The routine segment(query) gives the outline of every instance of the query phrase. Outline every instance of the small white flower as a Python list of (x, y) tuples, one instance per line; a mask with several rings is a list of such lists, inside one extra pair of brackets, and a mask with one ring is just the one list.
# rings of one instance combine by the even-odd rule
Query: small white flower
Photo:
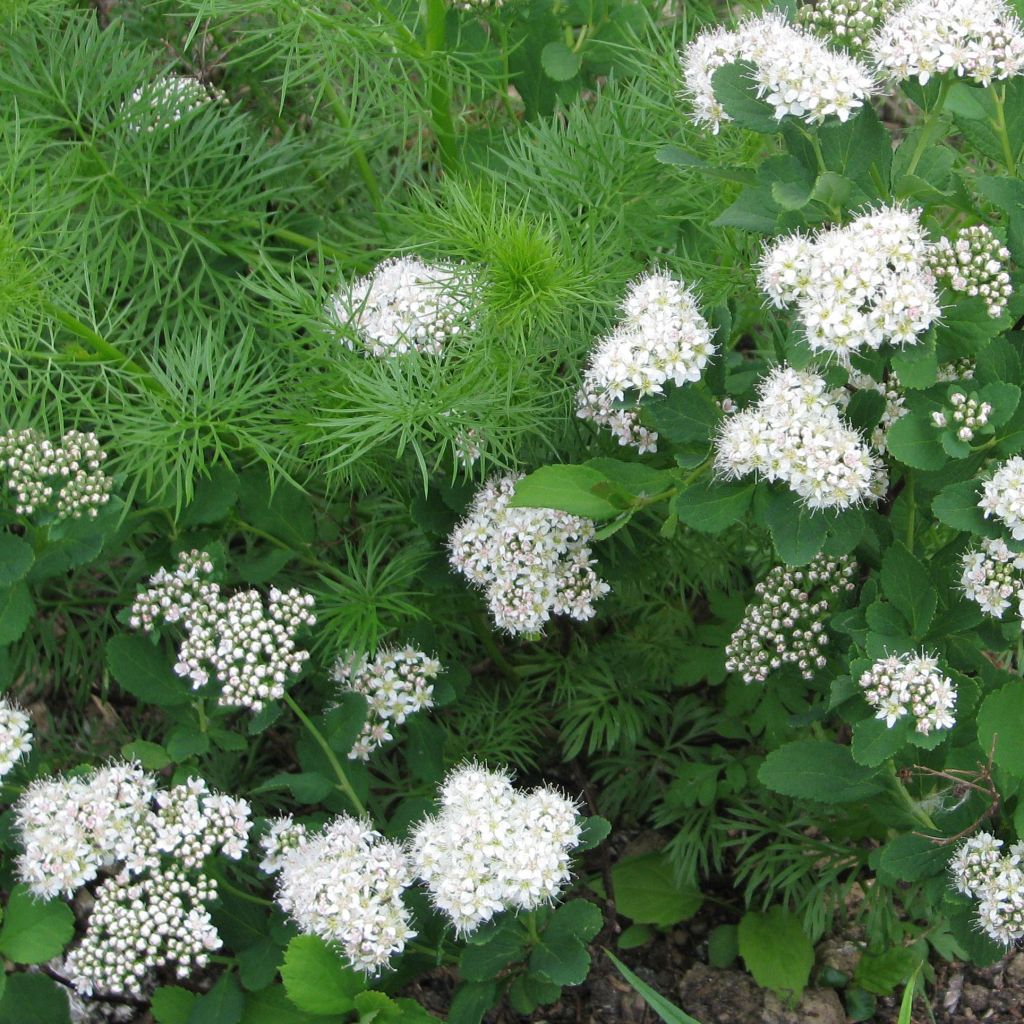
[(890, 729), (901, 717), (910, 716), (915, 720), (915, 730), (925, 736), (935, 730), (950, 728), (956, 723), (953, 714), (956, 702), (956, 691), (951, 679), (939, 671), (937, 657), (921, 653), (891, 656), (878, 660), (858, 680), (869, 704), (876, 710), (876, 717), (885, 720)]
[(979, 927), (998, 943), (1010, 945), (1024, 937), (1024, 872), (1020, 867), (1024, 844), (1016, 842), (1006, 854), (1002, 853), (1003, 842), (989, 833), (983, 832), (967, 839), (959, 846), (950, 862), (950, 868), (955, 888), (962, 893), (978, 900), (976, 919)]
[(982, 496), (978, 503), (986, 519), (992, 516), (1006, 525), (1015, 540), (1024, 540), (1024, 457), (1014, 456), (998, 467), (992, 477), (984, 483)]
[(1001, 315), (1012, 293), (1013, 289), (1006, 267), (1011, 255), (1008, 249), (998, 241), (986, 225), (974, 225), (960, 230), (953, 242), (946, 238), (940, 239), (930, 256), (933, 273), (952, 290), (971, 297), (981, 297), (985, 302), (989, 315), (994, 318)]

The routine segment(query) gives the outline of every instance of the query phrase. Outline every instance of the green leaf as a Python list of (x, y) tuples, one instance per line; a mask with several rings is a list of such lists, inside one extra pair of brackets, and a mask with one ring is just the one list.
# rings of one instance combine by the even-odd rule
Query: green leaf
[(121, 751), (122, 757), (130, 761), (138, 761), (146, 771), (158, 771), (170, 764), (172, 760), (165, 749), (158, 744), (142, 740), (135, 740), (122, 746)]
[(611, 833), (611, 822), (601, 816), (593, 815), (584, 819), (583, 826), (578, 844), (575, 848), (575, 853), (581, 853), (595, 848)]
[(461, 985), (456, 991), (448, 1011), (448, 1024), (480, 1024), (485, 1013), (495, 1005), (499, 996), (498, 984), (494, 980), (485, 982), (468, 982)]
[(629, 984), (642, 996), (647, 1004), (665, 1024), (701, 1024), (696, 1019), (687, 1014), (661, 995), (616, 958), (613, 954), (606, 950), (606, 954)]
[(327, 1016), (309, 1013), (299, 1009), (290, 1002), (283, 987), (279, 985), (273, 985), (248, 996), (240, 1024), (346, 1024), (351, 1018), (347, 1015), (337, 1015)]
[(168, 736), (166, 742), (167, 752), (173, 762), (179, 763), (193, 756), (206, 754), (210, 748), (210, 737), (208, 733), (202, 732), (194, 725), (176, 727)]
[(893, 370), (897, 375), (902, 386), (911, 389), (926, 389), (936, 382), (938, 374), (938, 359), (936, 351), (936, 341), (934, 333), (929, 332), (915, 345), (909, 346), (894, 353), (891, 361)]
[(891, 425), (887, 433), (886, 444), (891, 455), (910, 468), (926, 470), (936, 470), (942, 468), (947, 461), (947, 456), (942, 447), (938, 431), (924, 410), (905, 415)]
[(8, 533), (0, 533), (0, 587), (8, 587), (24, 578), (35, 560), (35, 556), (31, 545), (21, 538)]
[(186, 681), (173, 672), (162, 652), (144, 637), (135, 635), (119, 635), (111, 638), (106, 644), (106, 659), (109, 670), (121, 688), (145, 703), (169, 707), (188, 703), (191, 698), (191, 689)]
[(193, 1007), (199, 997), (195, 993), (178, 986), (163, 986), (155, 990), (152, 996), (150, 1010), (156, 1024), (189, 1024), (189, 1017)]
[(35, 606), (28, 588), (24, 582), (19, 582), (0, 591), (0, 645), (10, 644), (22, 636), (35, 610)]
[(293, 938), (287, 947), (280, 971), (288, 997), (298, 1008), (314, 1014), (344, 1014), (354, 1009), (354, 996), (365, 989), (363, 976), (347, 967), (336, 953), (317, 936), (300, 935)]
[(780, 907), (773, 907), (764, 913), (749, 911), (741, 918), (738, 928), (739, 951), (748, 970), (759, 985), (795, 1002), (799, 999), (809, 979), (814, 960), (813, 944), (804, 932), (799, 917)]
[(985, 756), (994, 747), (994, 764), (1017, 778), (1024, 778), (1024, 686), (1019, 682), (1013, 682), (987, 695), (976, 714), (978, 741)]
[(680, 884), (676, 881), (670, 861), (661, 851), (620, 859), (611, 869), (616, 911), (637, 923), (651, 924), (666, 927), (691, 918), (697, 913), (703, 902), (703, 895), (693, 886)]
[(909, 726), (905, 720), (898, 722), (891, 728), (887, 726), (885, 721), (877, 718), (868, 718), (857, 722), (853, 729), (851, 752), (854, 759), (858, 764), (869, 767), (877, 767), (893, 757), (908, 741), (907, 733)]
[(751, 184), (756, 180), (753, 172), (745, 168), (715, 166), (698, 156), (674, 145), (667, 144), (660, 147), (655, 153), (655, 160), (660, 163), (697, 170), (705, 177), (710, 177), (747, 184)]
[(318, 772), (301, 772), (299, 773), (277, 773), (253, 789), (252, 793), (259, 794), (283, 787), (290, 789), (296, 800), (304, 804), (316, 804), (323, 800), (334, 787), (335, 782)]
[(923, 637), (932, 621), (937, 605), (937, 591), (932, 579), (922, 564), (910, 552), (902, 542), (894, 541), (883, 558), (880, 578), (883, 594), (907, 620), (915, 637)]
[(242, 991), (234, 974), (224, 972), (209, 992), (198, 998), (191, 1008), (188, 1019), (188, 1024), (240, 1024), (245, 1002)]
[(545, 45), (541, 52), (540, 60), (544, 71), (552, 80), (560, 82), (566, 81), (572, 78), (579, 72), (582, 62), (582, 55), (570, 49), (564, 42), (554, 41)]
[(739, 520), (749, 507), (754, 491), (754, 483), (724, 481), (720, 482), (701, 480), (679, 492), (672, 501), (671, 510), (683, 524), (702, 532), (718, 533)]
[(273, 982), (283, 958), (283, 951), (279, 944), (268, 938), (237, 952), (240, 982), (248, 991), (259, 991)]
[(529, 962), (530, 972), (536, 972), (559, 986), (581, 984), (589, 972), (590, 956), (585, 946), (601, 929), (604, 920), (598, 907), (587, 900), (575, 899), (557, 908), (548, 921), (540, 937), (540, 941), (532, 950)]
[(789, 565), (805, 565), (821, 550), (830, 526), (829, 517), (821, 512), (815, 513), (803, 506), (792, 492), (787, 490), (770, 493), (765, 510), (765, 518), (777, 552), (782, 561)]
[(920, 956), (915, 954), (912, 950), (904, 947), (896, 947), (877, 955), (866, 953), (862, 955), (855, 969), (854, 982), (866, 990), (880, 996), (887, 996), (892, 994), (897, 986), (908, 979), (920, 961)]
[(579, 465), (554, 465), (541, 467), (517, 483), (510, 507), (519, 507), (556, 509), (595, 520), (606, 519), (618, 514), (620, 508), (594, 493), (593, 486), (609, 483), (606, 475), (590, 467)]
[(742, 190), (733, 203), (729, 206), (711, 222), (711, 227), (732, 227), (757, 233), (770, 233), (775, 231), (778, 215), (782, 212), (775, 202), (769, 187), (763, 186), (750, 186)]
[(712, 395), (702, 386), (685, 386), (669, 390), (665, 395), (646, 398), (641, 405), (642, 419), (662, 437), (674, 443), (708, 442), (721, 416), (721, 412)]
[(771, 790), (785, 795), (829, 804), (859, 801), (880, 792), (884, 787), (875, 778), (876, 770), (856, 763), (847, 747), (825, 741), (813, 740), (799, 740), (784, 745), (768, 754), (758, 773), (758, 779)]
[(944, 874), (949, 859), (953, 851), (951, 847), (937, 844), (924, 836), (907, 833), (896, 836), (883, 847), (879, 861), (879, 871), (890, 876), (895, 881), (915, 882), (927, 878)]
[(717, 69), (712, 75), (712, 84), (715, 97), (730, 117), (741, 127), (761, 133), (771, 134), (781, 131), (780, 120), (775, 118), (775, 109), (772, 105), (757, 97), (753, 76), (754, 69), (749, 63), (733, 62)]
[(708, 938), (708, 960), (712, 967), (723, 968), (730, 967), (735, 961), (739, 953), (737, 926), (732, 924), (721, 924), (712, 929)]
[(459, 960), (459, 972), (466, 981), (485, 981), (495, 977), (508, 965), (525, 959), (527, 951), (525, 931), (513, 917), (505, 917), (494, 929), (486, 931), (482, 941), (473, 936), (463, 950)]
[(70, 1012), (67, 992), (42, 973), (15, 973), (8, 976), (0, 1006), (0, 1020), (5, 1024), (69, 1024)]
[(811, 196), (813, 200), (820, 202), (831, 208), (842, 208), (848, 201), (854, 189), (854, 184), (848, 177), (831, 171), (823, 171), (817, 178)]
[(979, 536), (993, 538), (999, 536), (999, 529), (992, 520), (986, 520), (979, 506), (979, 481), (972, 479), (948, 485), (932, 500), (932, 512), (939, 521), (958, 530), (966, 531)]
[(229, 466), (219, 465), (211, 470), (209, 476), (201, 479), (196, 483), (192, 500), (184, 510), (181, 519), (181, 526), (187, 528), (218, 522), (225, 518), (238, 500), (239, 488), (238, 478)]
[(32, 897), (25, 885), (18, 885), (12, 890), (0, 930), (0, 953), (16, 963), (29, 964), (43, 963), (60, 955), (74, 933), (74, 916), (70, 908), (61, 901), (42, 902)]

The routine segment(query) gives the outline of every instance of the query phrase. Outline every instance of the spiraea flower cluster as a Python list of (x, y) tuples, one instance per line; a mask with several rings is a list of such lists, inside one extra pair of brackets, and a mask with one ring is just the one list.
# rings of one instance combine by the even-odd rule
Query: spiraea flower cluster
[(1001, 315), (1013, 291), (1006, 265), (1010, 258), (1010, 251), (997, 239), (986, 225), (975, 225), (961, 229), (953, 243), (944, 236), (936, 245), (931, 254), (931, 264), (936, 277), (945, 282), (950, 289), (970, 297), (981, 297), (985, 302), (989, 315), (995, 319)]
[(993, 407), (988, 403), (981, 401), (976, 394), (968, 395), (961, 391), (955, 391), (949, 396), (950, 410), (934, 410), (931, 415), (934, 426), (941, 429), (952, 427), (958, 440), (968, 443), (974, 439), (975, 431), (986, 427)]
[(1024, 843), (1014, 843), (1006, 853), (1002, 853), (1003, 841), (988, 833), (983, 832), (964, 840), (949, 863), (955, 889), (977, 900), (977, 921), (980, 928), (995, 942), (1010, 945), (1024, 937), (1024, 871), (1020, 866), (1024, 853)]
[(881, 73), (897, 82), (915, 77), (922, 86), (932, 77), (952, 73), (986, 86), (993, 80), (1015, 76), (1024, 70), (1024, 31), (1019, 20), (1006, 0), (950, 0), (938, 6), (928, 0), (912, 0), (890, 13), (869, 42), (869, 50)]
[(131, 130), (151, 132), (168, 128), (215, 102), (226, 102), (226, 96), (222, 91), (190, 75), (164, 74), (135, 90), (123, 109), (129, 116), (128, 125)]
[(643, 452), (656, 450), (657, 435), (640, 425), (634, 408), (616, 408), (628, 394), (633, 401), (652, 393), (661, 393), (669, 380), (678, 386), (699, 380), (709, 359), (714, 354), (713, 332), (699, 311), (695, 297), (687, 286), (667, 273), (653, 272), (632, 282), (622, 303), (622, 319), (616, 328), (598, 344), (591, 356), (577, 400), (577, 416), (610, 428), (622, 444), (634, 445)]
[(909, 653), (900, 655), (890, 655), (876, 661), (858, 680), (868, 702), (876, 710), (876, 718), (884, 720), (890, 729), (902, 718), (909, 716), (914, 719), (915, 731), (926, 736), (934, 730), (949, 728), (955, 724), (956, 691), (952, 680), (940, 671), (937, 657), (924, 653)]
[(1018, 614), (1024, 618), (1024, 556), (1010, 550), (1004, 539), (982, 539), (980, 548), (966, 552), (962, 558), (962, 572), (960, 582), (966, 597), (978, 604), (984, 613), (995, 618), (1000, 618), (1013, 600), (1018, 602)]
[(731, 119), (714, 94), (713, 75), (718, 69), (733, 62), (745, 62), (753, 66), (752, 80), (758, 95), (772, 105), (776, 119), (791, 115), (811, 124), (820, 123), (832, 115), (845, 122), (873, 91), (874, 82), (871, 69), (849, 55), (829, 48), (812, 33), (788, 23), (783, 14), (770, 12), (744, 20), (734, 32), (720, 27), (701, 33), (688, 46), (681, 59), (686, 92), (692, 102), (694, 123), (709, 125), (716, 134), (722, 121)]
[(399, 650), (380, 650), (372, 660), (365, 656), (339, 659), (333, 676), (342, 689), (362, 694), (368, 702), (368, 716), (348, 758), (367, 760), (371, 752), (393, 739), (392, 728), (403, 723), (409, 715), (433, 706), (433, 681), (441, 671), (441, 662), (407, 645)]
[(288, 677), (299, 674), (310, 654), (297, 646), (298, 631), (315, 623), (312, 596), (293, 588), (285, 592), (272, 587), (265, 604), (257, 590), (240, 591), (225, 599), (218, 584), (208, 578), (214, 567), (207, 553), (194, 551), (180, 553), (178, 567), (170, 572), (162, 568), (149, 580), (150, 586), (138, 595), (131, 609), (130, 626), (150, 633), (162, 622), (180, 625), (187, 634), (179, 647), (174, 672), (189, 679), (197, 690), (213, 679), (220, 685), (219, 704), (258, 712), (267, 701), (281, 698)]
[(896, 206), (865, 212), (846, 226), (826, 228), (814, 235), (791, 234), (767, 245), (760, 261), (759, 285), (776, 307), (795, 306), (796, 316), (813, 351), (833, 353), (846, 363), (851, 353), (865, 348), (875, 350), (887, 342), (900, 347), (917, 343), (919, 335), (941, 315), (936, 284), (930, 261), (931, 246), (920, 223), (918, 212)]
[(318, 833), (308, 834), (287, 823), (276, 832), (274, 846), (263, 846), (278, 875), (277, 902), (302, 930), (338, 944), (354, 968), (374, 975), (387, 966), (392, 956), (400, 953), (413, 935), (410, 913), (402, 900), (402, 893), (413, 883), (413, 874), (403, 845), (383, 838), (367, 821), (343, 815), (332, 820)]
[(71, 896), (82, 886), (104, 874), (83, 939), (66, 959), (71, 980), (78, 992), (140, 995), (152, 970), (173, 965), (181, 978), (207, 963), (210, 952), (221, 944), (206, 906), (216, 896), (216, 883), (202, 873), (205, 861), (216, 853), (236, 860), (243, 855), (251, 823), (248, 803), (210, 791), (204, 781), (194, 777), (168, 791), (158, 791), (156, 779), (135, 764), (121, 763), (104, 767), (79, 778), (41, 778), (31, 784), (19, 800), (14, 813), (23, 849), (17, 864), (19, 877), (37, 897)]
[(303, 823), (296, 823), (291, 815), (284, 815), (270, 821), (268, 829), (259, 839), (259, 844), (264, 856), (259, 865), (262, 871), (272, 875), (280, 870), (288, 853), (305, 842), (308, 836), (308, 831)]
[(449, 539), (451, 565), (484, 591), (495, 625), (514, 634), (532, 634), (540, 631), (553, 614), (566, 614), (577, 620), (587, 620), (595, 614), (594, 603), (610, 589), (594, 572), (589, 543), (595, 530), (591, 520), (552, 509), (514, 508), (508, 506), (520, 476), (512, 475), (489, 480), (476, 495), (466, 519), (455, 529)]
[(753, 473), (764, 480), (785, 482), (812, 509), (834, 508), (841, 509), (878, 498), (885, 490), (885, 476), (880, 459), (870, 450), (859, 433), (843, 420), (838, 407), (823, 378), (809, 371), (799, 371), (784, 365), (774, 368), (759, 384), (759, 402), (724, 419), (716, 440), (715, 469), (721, 477), (737, 478)]
[(806, 3), (799, 8), (797, 14), (799, 22), (823, 38), (833, 40), (852, 49), (859, 49), (865, 46), (874, 29), (887, 14), (893, 5), (893, 0), (817, 0), (813, 3)]
[(1024, 540), (1024, 457), (1014, 456), (999, 466), (991, 478), (984, 483), (981, 498), (978, 503), (985, 518), (994, 517), (1003, 523), (1010, 531), (1015, 540)]
[(5, 699), (0, 699), (0, 778), (6, 776), (20, 759), (31, 753), (32, 745), (31, 722), (28, 714)]
[(834, 608), (841, 595), (854, 589), (855, 562), (846, 555), (834, 560), (819, 554), (805, 567), (797, 568), (781, 565), (774, 568), (755, 588), (756, 600), (749, 605), (725, 649), (727, 671), (739, 673), (746, 683), (764, 682), (770, 673), (788, 664), (795, 665), (805, 680), (811, 680), (827, 663), (828, 636), (824, 620)]
[(355, 348), (350, 331), (357, 335), (367, 354), (378, 357), (393, 357), (413, 352), (441, 356), (447, 341), (473, 330), (479, 299), (475, 276), (465, 267), (445, 262), (428, 264), (413, 256), (386, 260), (369, 274), (341, 287), (328, 302), (327, 313), (345, 332), (341, 338), (349, 348)]
[(59, 443), (52, 443), (37, 431), (30, 429), (12, 430), (0, 435), (0, 467), (6, 475), (8, 489), (14, 494), (16, 514), (29, 516), (51, 505), (55, 519), (94, 517), (109, 498), (113, 480), (103, 472), (102, 465), (106, 458), (94, 434), (71, 430), (64, 434)]
[(507, 775), (472, 763), (451, 771), (441, 788), (439, 813), (420, 822), (411, 839), (411, 856), (416, 875), (426, 884), (435, 907), (447, 916), (460, 934), (470, 933), (504, 909), (531, 910), (554, 900), (570, 876), (570, 851), (579, 843), (581, 828), (575, 804), (559, 792), (543, 787), (527, 792), (516, 791)]

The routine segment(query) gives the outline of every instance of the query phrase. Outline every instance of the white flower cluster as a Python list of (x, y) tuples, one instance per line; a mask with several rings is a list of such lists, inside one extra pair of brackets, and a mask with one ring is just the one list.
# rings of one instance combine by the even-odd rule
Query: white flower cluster
[(994, 79), (1003, 79), (1020, 74), (1024, 67), (1024, 31), (1018, 18), (1005, 0), (946, 0), (938, 6), (931, 0), (912, 0), (896, 8), (884, 21), (868, 44), (870, 52), (880, 71), (889, 78), (900, 81), (915, 77), (922, 86), (933, 76), (951, 72), (986, 86)]
[(623, 445), (632, 445), (642, 452), (656, 450), (657, 435), (639, 424), (635, 409), (615, 407), (629, 393), (634, 400), (653, 393), (661, 393), (669, 380), (677, 386), (698, 381), (709, 359), (714, 353), (713, 332), (699, 311), (694, 294), (685, 284), (666, 273), (652, 272), (631, 282), (621, 306), (623, 316), (617, 327), (601, 341), (591, 355), (577, 399), (577, 415), (600, 426), (608, 426)]
[(1024, 937), (1024, 871), (1020, 866), (1024, 853), (1024, 843), (1014, 843), (1006, 854), (1001, 853), (1003, 842), (989, 833), (983, 832), (964, 840), (949, 863), (954, 885), (961, 893), (978, 900), (977, 919), (979, 926), (996, 942), (1009, 945)]
[(18, 761), (31, 752), (32, 746), (31, 721), (28, 714), (5, 699), (0, 698), (0, 779), (7, 775)]
[(1011, 256), (1009, 249), (1002, 245), (985, 224), (962, 228), (953, 242), (943, 236), (930, 254), (933, 272), (941, 280), (946, 280), (951, 289), (971, 297), (980, 297), (985, 301), (989, 315), (994, 318), (1001, 315), (1013, 291), (1009, 274), (1005, 268)]
[(0, 467), (7, 472), (8, 487), (15, 495), (15, 512), (20, 515), (31, 515), (57, 495), (53, 510), (56, 519), (96, 517), (100, 508), (109, 500), (112, 481), (102, 470), (102, 464), (106, 458), (94, 434), (72, 430), (65, 433), (58, 444), (54, 444), (32, 428), (18, 431), (10, 430), (0, 436)]
[(162, 567), (149, 581), (150, 586), (135, 598), (129, 620), (131, 626), (151, 633), (160, 621), (182, 625), (187, 635), (179, 647), (175, 673), (191, 680), (194, 688), (201, 688), (213, 677), (221, 687), (217, 702), (223, 706), (242, 707), (257, 713), (267, 701), (281, 698), (288, 675), (297, 675), (310, 655), (297, 647), (296, 636), (302, 627), (314, 625), (313, 597), (294, 588), (286, 592), (272, 587), (265, 604), (257, 590), (240, 591), (223, 600), (220, 586), (207, 578), (214, 568), (207, 553), (193, 550), (178, 555), (179, 566), (171, 573)]
[(888, 14), (894, 0), (816, 0), (816, 2), (803, 4), (797, 11), (798, 21), (819, 35), (853, 48), (860, 48), (865, 46), (875, 27)]
[(440, 813), (422, 820), (411, 838), (411, 856), (417, 876), (426, 884), (435, 906), (450, 918), (460, 935), (473, 931), (500, 911), (510, 908), (529, 910), (552, 901), (570, 877), (570, 851), (579, 843), (581, 830), (576, 804), (552, 788), (540, 787), (528, 792), (515, 791), (508, 776), (473, 763), (454, 769), (445, 780), (440, 793)]
[(978, 504), (986, 519), (993, 516), (1007, 526), (1015, 540), (1024, 540), (1024, 457), (1014, 456), (998, 467), (992, 477), (984, 483), (982, 496)]
[(487, 481), (474, 498), (468, 517), (455, 529), (449, 539), (451, 565), (484, 591), (495, 625), (512, 633), (537, 634), (553, 614), (566, 614), (580, 621), (594, 616), (594, 602), (610, 590), (607, 584), (596, 576), (588, 542), (595, 531), (591, 520), (556, 510), (508, 507), (520, 475), (509, 475)]
[(122, 108), (129, 116), (128, 127), (133, 131), (151, 132), (168, 128), (214, 102), (225, 102), (227, 98), (222, 91), (204, 83), (195, 77), (187, 75), (164, 74), (136, 90)]
[(934, 730), (949, 728), (955, 724), (954, 712), (956, 701), (956, 691), (952, 681), (938, 669), (938, 658), (922, 653), (914, 654), (890, 655), (875, 662), (860, 678), (859, 683), (868, 702), (876, 711), (876, 718), (885, 720), (888, 727), (893, 727), (900, 718), (911, 714), (915, 720), (915, 728), (918, 733), (927, 735)]
[(834, 353), (845, 363), (852, 352), (865, 348), (876, 350), (885, 342), (900, 346), (916, 344), (920, 335), (941, 315), (936, 284), (930, 261), (931, 246), (920, 223), (918, 211), (891, 206), (865, 212), (845, 226), (825, 228), (814, 235), (790, 234), (766, 246), (760, 261), (759, 284), (777, 308), (793, 305), (812, 351)]
[(264, 855), (259, 866), (264, 873), (273, 874), (280, 870), (288, 853), (306, 841), (308, 834), (306, 826), (301, 823), (296, 823), (291, 815), (284, 815), (270, 821), (268, 830), (258, 840)]
[[(383, 261), (369, 274), (339, 288), (328, 303), (327, 313), (341, 328), (355, 330), (369, 354), (378, 357), (400, 356), (412, 351), (437, 356), (442, 356), (445, 342), (474, 328), (474, 317), (479, 301), (476, 277), (464, 267), (449, 263), (427, 264), (412, 255)], [(343, 335), (345, 344), (354, 349), (353, 341)]]
[(855, 562), (846, 555), (834, 560), (819, 554), (806, 567), (797, 568), (781, 565), (773, 568), (755, 589), (757, 599), (749, 605), (725, 649), (727, 671), (739, 673), (745, 683), (764, 682), (770, 673), (787, 664), (795, 664), (805, 680), (813, 680), (816, 670), (825, 667), (828, 637), (823, 620), (834, 606), (838, 596), (854, 589)]
[(287, 825), (278, 830), (276, 847), (264, 847), (279, 874), (277, 901), (303, 931), (339, 944), (353, 967), (373, 975), (388, 965), (392, 956), (401, 952), (414, 933), (410, 926), (410, 913), (402, 900), (402, 892), (414, 882), (408, 857), (401, 843), (386, 840), (365, 821), (342, 815), (329, 822), (322, 831), (311, 835)]
[(883, 495), (886, 479), (880, 459), (867, 446), (859, 433), (843, 420), (823, 378), (809, 371), (799, 371), (784, 365), (774, 368), (759, 384), (759, 402), (725, 418), (716, 440), (715, 469), (721, 477), (738, 478), (753, 473), (770, 482), (783, 481), (813, 509), (834, 508), (843, 509)]
[(207, 962), (209, 952), (221, 944), (204, 905), (215, 896), (215, 883), (201, 874), (205, 859), (218, 853), (236, 860), (243, 855), (251, 823), (248, 802), (211, 792), (204, 781), (194, 777), (166, 792), (158, 791), (156, 779), (136, 764), (113, 764), (77, 778), (40, 778), (27, 787), (14, 809), (23, 849), (17, 863), (19, 877), (37, 897), (48, 899), (61, 894), (68, 896), (103, 873), (110, 873), (97, 890), (95, 907), (81, 944), (67, 957), (72, 982), (78, 991), (139, 994), (150, 971), (174, 963), (181, 978)]
[(949, 398), (951, 409), (948, 414), (940, 410), (933, 411), (931, 415), (933, 425), (939, 429), (952, 425), (955, 429), (957, 438), (965, 443), (973, 440), (975, 430), (980, 429), (987, 425), (992, 408), (989, 403), (980, 401), (974, 394), (969, 396), (956, 390)]
[(441, 662), (407, 645), (400, 650), (380, 650), (372, 660), (364, 656), (339, 659), (333, 676), (342, 689), (362, 694), (368, 702), (368, 716), (348, 758), (367, 760), (371, 752), (393, 739), (391, 727), (402, 724), (409, 715), (433, 706), (433, 680), (441, 671)]
[(713, 93), (713, 75), (720, 67), (735, 62), (750, 63), (754, 69), (752, 79), (759, 95), (775, 108), (774, 115), (778, 120), (791, 114), (813, 125), (832, 115), (845, 122), (873, 91), (875, 84), (871, 70), (848, 54), (830, 49), (813, 34), (787, 22), (785, 14), (770, 12), (744, 20), (734, 32), (720, 27), (701, 33), (688, 46), (681, 58), (685, 87), (693, 105), (693, 119), (696, 124), (708, 124), (716, 134), (722, 121), (731, 119)]
[(1018, 601), (1018, 614), (1024, 618), (1024, 556), (1012, 551), (1002, 539), (983, 539), (980, 550), (967, 551), (962, 558), (962, 573), (960, 582), (966, 597), (979, 605), (985, 614), (1000, 619), (1012, 600)]

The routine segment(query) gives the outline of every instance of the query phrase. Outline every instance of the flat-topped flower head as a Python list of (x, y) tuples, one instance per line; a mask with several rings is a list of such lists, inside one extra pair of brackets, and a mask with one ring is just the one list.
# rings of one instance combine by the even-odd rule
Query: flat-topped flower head
[(966, 597), (978, 604), (984, 613), (1000, 620), (1012, 601), (1018, 602), (1018, 614), (1024, 618), (1024, 557), (1010, 549), (1004, 540), (997, 538), (985, 538), (980, 543), (980, 547), (965, 552), (961, 560), (962, 572), (960, 582)]
[(611, 589), (594, 572), (589, 542), (595, 532), (592, 520), (551, 509), (509, 507), (519, 475), (511, 475), (488, 480), (477, 494), (466, 518), (449, 536), (450, 564), (484, 591), (495, 625), (511, 633), (533, 634), (541, 631), (552, 615), (565, 614), (577, 620), (587, 620), (595, 614), (594, 602)]
[(977, 926), (994, 941), (1008, 946), (1024, 938), (1024, 870), (1020, 867), (1024, 852), (1024, 843), (1014, 843), (1007, 852), (1002, 852), (1003, 842), (989, 833), (982, 832), (967, 839), (958, 846), (949, 864), (954, 886), (960, 892), (977, 900), (976, 917)]
[(428, 264), (413, 256), (385, 260), (369, 274), (341, 286), (328, 303), (327, 312), (335, 324), (346, 331), (341, 339), (349, 348), (356, 348), (351, 335), (357, 336), (367, 354), (378, 357), (392, 357), (414, 352), (437, 356), (443, 355), (445, 343), (459, 335), (473, 332), (479, 301), (479, 291), (475, 277), (467, 267), (445, 262)]
[(928, 0), (911, 0), (895, 8), (885, 19), (869, 41), (868, 48), (880, 72), (887, 78), (898, 81), (914, 78), (924, 86), (931, 77), (951, 73), (986, 86), (991, 82), (1018, 75), (1024, 70), (1024, 31), (1011, 6), (1003, 0), (945, 0), (940, 5)]
[(415, 873), (426, 885), (436, 908), (447, 916), (460, 934), (469, 934), (504, 909), (531, 910), (554, 900), (570, 876), (570, 851), (580, 842), (581, 826), (575, 803), (551, 787), (539, 787), (526, 793), (515, 789), (508, 774), (471, 763), (452, 770), (441, 787), (439, 813), (420, 822), (409, 842)]
[(717, 134), (722, 121), (731, 119), (714, 94), (713, 75), (718, 69), (730, 63), (743, 62), (753, 65), (752, 80), (758, 95), (773, 106), (776, 120), (791, 115), (811, 124), (817, 124), (832, 116), (844, 122), (869, 98), (875, 86), (871, 69), (846, 53), (830, 48), (812, 33), (789, 23), (780, 12), (768, 12), (745, 20), (733, 31), (719, 27), (701, 33), (688, 46), (681, 56), (685, 90), (693, 106), (693, 120), (697, 125), (706, 124)]
[(671, 382), (678, 386), (699, 380), (708, 361), (716, 350), (711, 329), (699, 311), (695, 295), (686, 284), (664, 272), (654, 271), (631, 282), (621, 306), (623, 316), (616, 328), (600, 342), (591, 354), (577, 399), (578, 417), (610, 428), (622, 444), (632, 445), (642, 451), (655, 451), (657, 435), (640, 425), (635, 408), (629, 408), (646, 395), (662, 392), (666, 383)]
[(835, 397), (829, 393), (824, 379), (811, 371), (799, 371), (785, 365), (774, 368), (759, 384), (759, 402), (724, 419), (715, 444), (715, 469), (721, 477), (736, 479), (752, 473), (770, 482), (779, 480), (787, 484), (811, 509), (843, 508), (879, 499), (885, 489), (885, 474), (881, 461), (865, 442), (859, 433), (842, 419)]
[(979, 297), (984, 300), (989, 315), (994, 318), (1001, 316), (1013, 290), (1006, 266), (1011, 256), (1009, 249), (1000, 243), (986, 225), (971, 225), (960, 230), (953, 242), (944, 237), (940, 239), (931, 254), (932, 269), (937, 278), (951, 289), (969, 297)]
[(868, 702), (876, 710), (876, 718), (883, 719), (891, 729), (903, 717), (913, 721), (916, 732), (926, 736), (934, 730), (951, 728), (955, 723), (956, 690), (951, 679), (939, 670), (937, 657), (922, 652), (888, 656), (878, 660), (858, 680)]
[(414, 935), (410, 913), (402, 900), (402, 893), (413, 883), (413, 872), (403, 845), (386, 839), (365, 820), (343, 815), (334, 818), (319, 832), (311, 834), (284, 826), (275, 836), (275, 846), (266, 848), (278, 873), (277, 902), (302, 930), (338, 944), (354, 968), (372, 975), (384, 969)]
[(918, 211), (895, 206), (866, 211), (846, 226), (826, 228), (811, 237), (797, 233), (767, 244), (760, 260), (759, 285), (777, 308), (792, 306), (812, 351), (832, 353), (847, 364), (852, 353), (864, 349), (877, 350), (884, 342), (900, 347), (917, 344), (920, 335), (940, 316), (938, 291), (931, 261), (932, 247), (920, 223)]

